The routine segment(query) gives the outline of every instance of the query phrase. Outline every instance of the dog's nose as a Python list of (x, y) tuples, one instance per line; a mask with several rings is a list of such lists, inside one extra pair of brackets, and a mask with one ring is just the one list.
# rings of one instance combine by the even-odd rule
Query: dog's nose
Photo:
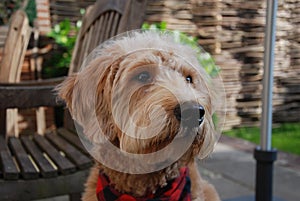
[(199, 104), (195, 102), (191, 101), (189, 102), (185, 102), (182, 104), (178, 104), (174, 109), (174, 114), (177, 120), (182, 122), (182, 124), (183, 126), (192, 128), (193, 127), (197, 127), (203, 122), (204, 118), (205, 111), (203, 107)]

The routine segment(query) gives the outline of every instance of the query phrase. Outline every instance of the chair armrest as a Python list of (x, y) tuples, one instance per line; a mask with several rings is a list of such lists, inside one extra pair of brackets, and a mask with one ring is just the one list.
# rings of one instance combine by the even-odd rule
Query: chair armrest
[(29, 81), (17, 83), (0, 83), (0, 109), (14, 108), (18, 108), (22, 109), (27, 108), (32, 108), (42, 106), (60, 106), (64, 105), (63, 101), (59, 101), (54, 91), (55, 87), (65, 79), (61, 78), (55, 78), (57, 79), (52, 79), (37, 81)]

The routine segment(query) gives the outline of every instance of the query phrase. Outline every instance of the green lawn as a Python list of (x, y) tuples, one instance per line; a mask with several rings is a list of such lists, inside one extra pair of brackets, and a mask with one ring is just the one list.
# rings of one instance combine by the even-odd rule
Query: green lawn
[[(283, 124), (274, 126), (273, 130), (272, 131), (272, 147), (282, 151), (289, 152), (295, 154), (300, 155), (300, 123), (287, 123)], [(226, 135), (233, 137), (241, 138), (250, 141), (254, 143), (259, 144), (260, 138), (260, 129), (257, 127), (245, 127), (243, 128), (239, 128), (226, 131), (223, 133)]]

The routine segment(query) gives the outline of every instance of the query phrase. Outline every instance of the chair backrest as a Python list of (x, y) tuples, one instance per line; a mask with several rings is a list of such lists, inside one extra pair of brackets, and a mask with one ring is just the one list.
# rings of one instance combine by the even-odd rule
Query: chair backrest
[[(26, 50), (29, 42), (31, 30), (26, 13), (21, 10), (17, 10), (13, 15), (11, 19), (9, 28), (4, 47), (2, 54), (2, 58), (0, 66), (0, 82), (5, 83), (15, 83), (20, 81), (21, 72), (23, 63), (25, 56)], [(5, 131), (10, 135), (18, 135), (17, 116), (17, 110), (15, 109), (6, 112), (6, 110), (0, 110), (0, 130)]]
[(0, 82), (5, 82), (14, 83), (20, 81), (21, 70), (30, 37), (31, 29), (29, 25), (27, 16), (25, 12), (21, 10), (17, 10), (13, 15), (11, 20), (9, 29), (2, 54), (2, 58), (0, 66)]
[(92, 50), (105, 40), (125, 31), (140, 28), (143, 21), (144, 12), (146, 5), (146, 0), (98, 0), (92, 7), (88, 8), (85, 15), (83, 19), (82, 26), (79, 32), (72, 57), (69, 73), (78, 72), (84, 59)]

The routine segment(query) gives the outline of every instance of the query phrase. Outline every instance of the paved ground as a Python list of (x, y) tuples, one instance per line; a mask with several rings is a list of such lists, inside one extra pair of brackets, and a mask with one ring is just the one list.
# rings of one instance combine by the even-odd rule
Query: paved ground
[[(246, 141), (228, 139), (223, 137), (216, 147), (214, 153), (207, 159), (199, 163), (201, 175), (214, 184), (223, 201), (254, 201), (255, 177), (255, 168), (256, 164), (252, 153), (254, 145), (244, 142)], [(300, 183), (300, 170), (299, 163), (300, 157), (297, 157), (279, 153), (279, 159), (276, 161), (274, 171), (274, 201), (300, 201), (300, 193), (299, 189)], [(59, 197), (42, 200), (39, 201), (66, 201), (68, 200), (66, 196)]]
[[(253, 146), (244, 144), (244, 150), (229, 145), (223, 142), (227, 140), (220, 140), (224, 143), (219, 143), (211, 157), (200, 163), (200, 168), (204, 176), (214, 184), (222, 199), (228, 201), (254, 201), (255, 181), (256, 162), (253, 157), (252, 150), (253, 152)], [(291, 164), (288, 162), (294, 163), (294, 161), (289, 161), (290, 158), (294, 159), (294, 157), (286, 158), (288, 157), (283, 157), (281, 153), (279, 153), (279, 158), (274, 167), (274, 197), (279, 201), (300, 201), (300, 195), (299, 189), (300, 183), (300, 169), (296, 166), (300, 164)], [(237, 141), (237, 143), (241, 143), (243, 141)]]

